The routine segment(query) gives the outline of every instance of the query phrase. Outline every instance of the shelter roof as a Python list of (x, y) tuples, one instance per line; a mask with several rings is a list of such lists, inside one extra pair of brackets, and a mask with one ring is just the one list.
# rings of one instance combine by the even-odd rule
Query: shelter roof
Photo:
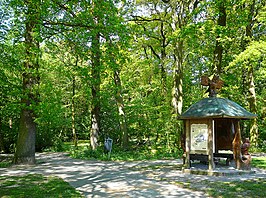
[(191, 119), (212, 118), (226, 118), (245, 119), (253, 119), (257, 117), (257, 115), (249, 112), (238, 104), (228, 99), (222, 98), (211, 97), (209, 98), (205, 98), (199, 101), (188, 108), (179, 118), (180, 119)]

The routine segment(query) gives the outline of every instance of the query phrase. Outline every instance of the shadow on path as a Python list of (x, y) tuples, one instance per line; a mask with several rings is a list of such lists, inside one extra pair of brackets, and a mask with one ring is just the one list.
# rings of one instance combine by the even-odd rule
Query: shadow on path
[[(46, 175), (54, 175), (59, 177), (70, 183), (74, 187), (87, 197), (148, 197), (184, 197), (194, 198), (207, 197), (202, 191), (194, 191), (180, 187), (173, 182), (190, 182), (197, 189), (205, 188), (202, 184), (204, 180), (213, 181), (225, 181), (242, 180), (266, 177), (266, 172), (258, 172), (257, 174), (241, 176), (212, 177), (210, 176), (184, 174), (175, 167), (183, 162), (176, 160), (162, 160), (152, 161), (130, 162), (109, 162), (73, 159), (69, 157), (64, 153), (44, 153), (40, 154), (36, 154), (38, 164), (34, 166), (13, 166), (9, 168), (0, 168), (0, 176), (11, 175), (32, 174), (36, 173)], [(168, 166), (173, 168), (158, 168), (152, 169), (157, 165), (160, 167)]]
[[(70, 183), (74, 187), (87, 197), (150, 197), (193, 197), (197, 198), (202, 197), (206, 197), (203, 192), (193, 191), (179, 187), (166, 181), (162, 181), (152, 177), (148, 177), (148, 175), (136, 170), (132, 171), (132, 167), (156, 163), (169, 163), (168, 161), (146, 162), (108, 162), (72, 159), (68, 157), (63, 153), (44, 153), (42, 154), (36, 154), (38, 164), (35, 166), (13, 166), (9, 168), (0, 168), (0, 175), (4, 176), (9, 175), (13, 175), (32, 174), (36, 173), (46, 175), (54, 175), (59, 177)], [(177, 163), (177, 161), (171, 161), (171, 163)]]

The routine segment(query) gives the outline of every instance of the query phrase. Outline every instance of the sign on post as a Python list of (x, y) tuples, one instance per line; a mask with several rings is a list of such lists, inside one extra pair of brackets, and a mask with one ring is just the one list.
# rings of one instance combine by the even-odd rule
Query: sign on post
[(104, 146), (105, 151), (109, 152), (108, 153), (108, 159), (110, 159), (110, 157), (112, 149), (112, 144), (113, 140), (112, 139), (108, 137), (108, 138), (105, 139)]

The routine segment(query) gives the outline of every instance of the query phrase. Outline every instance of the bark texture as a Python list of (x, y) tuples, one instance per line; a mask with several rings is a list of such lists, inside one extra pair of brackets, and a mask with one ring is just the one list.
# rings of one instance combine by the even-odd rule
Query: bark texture
[(34, 122), (35, 116), (33, 110), (38, 101), (38, 93), (36, 87), (39, 82), (38, 68), (39, 52), (39, 41), (38, 36), (39, 36), (40, 2), (38, 1), (24, 1), (27, 8), (25, 24), (26, 27), (25, 32), (25, 59), (24, 63), (23, 84), (23, 89), (22, 108), (20, 116), (20, 120), (19, 131), (16, 148), (14, 159), (14, 164), (35, 164), (35, 153), (36, 131), (36, 123)]

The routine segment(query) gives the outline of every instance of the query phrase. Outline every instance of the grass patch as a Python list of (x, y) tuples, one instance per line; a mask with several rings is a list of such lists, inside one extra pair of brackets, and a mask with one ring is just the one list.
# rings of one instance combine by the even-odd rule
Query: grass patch
[(64, 143), (63, 148), (67, 148), (68, 149), (63, 151), (68, 152), (69, 152), (71, 157), (79, 159), (100, 160), (107, 161), (109, 160), (114, 161), (138, 161), (145, 160), (168, 159), (176, 159), (181, 157), (183, 152), (179, 149), (172, 150), (170, 151), (167, 149), (162, 147), (160, 148), (154, 148), (146, 146), (139, 147), (135, 147), (129, 150), (124, 150), (114, 145), (110, 156), (110, 160), (108, 154), (104, 152), (103, 146), (99, 146), (97, 150), (91, 150), (90, 146), (88, 141), (83, 141), (79, 143), (77, 148), (75, 148), (72, 142), (68, 142)]
[(1, 197), (9, 198), (22, 197), (40, 198), (49, 197), (69, 197), (78, 198), (83, 197), (82, 195), (66, 182), (59, 178), (55, 177), (45, 177), (39, 174), (29, 174), (24, 176), (0, 176), (0, 193)]
[(266, 197), (266, 190), (265, 192), (266, 186), (266, 180), (265, 178), (263, 179), (250, 180), (244, 181), (224, 182), (214, 182), (204, 181), (207, 187), (205, 190), (211, 197), (248, 197), (257, 198)]
[(0, 168), (7, 168), (11, 166), (12, 165), (12, 161), (1, 161), (0, 164)]
[(178, 181), (174, 183), (182, 188), (186, 188), (197, 191), (201, 191), (205, 192), (209, 196), (215, 198), (239, 197), (246, 197), (259, 198), (266, 197), (266, 178), (260, 178), (258, 179), (242, 181), (233, 181), (229, 182), (215, 181), (202, 180), (198, 181), (193, 180), (185, 182), (182, 182)]
[(12, 157), (6, 156), (0, 156), (0, 168), (6, 168), (11, 166), (12, 164)]
[(266, 157), (255, 157), (257, 158), (252, 158), (252, 166), (255, 167), (259, 168), (266, 169)]

